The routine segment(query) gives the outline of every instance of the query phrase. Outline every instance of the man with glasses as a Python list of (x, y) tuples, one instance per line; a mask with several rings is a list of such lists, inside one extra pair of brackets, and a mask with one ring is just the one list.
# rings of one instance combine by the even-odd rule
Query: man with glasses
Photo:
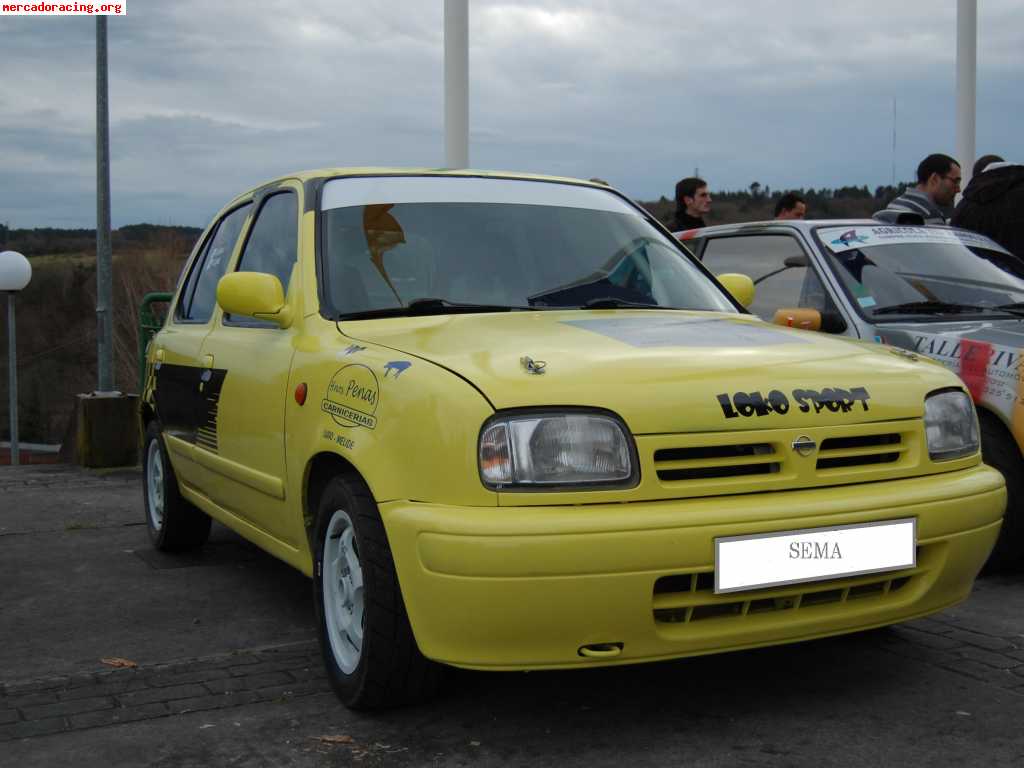
[(908, 187), (904, 193), (890, 202), (885, 210), (900, 213), (912, 213), (923, 217), (925, 224), (946, 224), (948, 220), (947, 212), (952, 206), (956, 195), (959, 191), (962, 177), (960, 165), (951, 156), (936, 153), (928, 156), (918, 165), (916, 187)]

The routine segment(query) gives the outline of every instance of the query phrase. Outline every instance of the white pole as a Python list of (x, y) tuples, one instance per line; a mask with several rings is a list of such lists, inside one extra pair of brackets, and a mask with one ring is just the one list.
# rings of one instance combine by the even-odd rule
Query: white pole
[(97, 325), (97, 391), (108, 392), (114, 389), (113, 361), (111, 247), (109, 135), (108, 81), (107, 60), (107, 17), (99, 14), (96, 18), (96, 77), (97, 217), (96, 241), (97, 245), (97, 296), (96, 303)]
[(15, 313), (15, 292), (11, 290), (8, 294), (9, 355), (9, 406), (10, 428), (10, 465), (19, 465), (18, 406), (17, 379)]
[(977, 0), (957, 0), (957, 57), (956, 80), (956, 145), (957, 159), (961, 166), (963, 178), (961, 186), (965, 188), (970, 179), (975, 157), (976, 93)]
[(468, 143), (468, 71), (469, 67), (468, 44), (468, 0), (444, 0), (444, 35), (445, 49), (444, 68), (445, 90), (445, 134), (446, 168), (465, 168), (469, 166)]

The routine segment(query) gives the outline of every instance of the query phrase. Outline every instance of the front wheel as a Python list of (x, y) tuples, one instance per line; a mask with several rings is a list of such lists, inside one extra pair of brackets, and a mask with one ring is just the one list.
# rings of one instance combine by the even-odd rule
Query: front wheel
[(427, 698), (440, 687), (441, 667), (422, 656), (416, 644), (403, 601), (389, 544), (376, 505), (364, 483), (354, 474), (332, 478), (324, 490), (318, 507), (316, 550), (314, 566), (314, 596), (320, 644), (329, 680), (342, 702), (352, 709), (381, 709)]
[(1011, 435), (999, 424), (993, 423), (989, 417), (980, 419), (983, 461), (1002, 473), (1006, 482), (1007, 505), (999, 537), (986, 565), (987, 571), (1000, 571), (1018, 568), (1024, 563), (1024, 509), (1020, 508), (1024, 501), (1024, 482), (1021, 453)]
[(211, 519), (181, 496), (175, 474), (168, 458), (159, 422), (153, 420), (147, 427), (143, 454), (144, 506), (147, 526), (151, 540), (156, 549), (169, 552), (182, 551), (199, 547), (205, 543), (210, 533)]

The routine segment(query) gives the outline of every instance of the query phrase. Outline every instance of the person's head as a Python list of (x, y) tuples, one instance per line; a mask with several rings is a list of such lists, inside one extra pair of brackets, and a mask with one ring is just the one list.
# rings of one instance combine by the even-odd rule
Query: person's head
[(698, 177), (687, 177), (678, 182), (676, 186), (676, 201), (678, 206), (684, 208), (689, 215), (700, 218), (710, 212), (712, 199), (707, 187), (707, 182)]
[(918, 189), (926, 193), (937, 206), (948, 206), (952, 204), (956, 194), (960, 188), (962, 174), (959, 164), (950, 156), (938, 153), (927, 156), (919, 165), (917, 171)]
[(806, 214), (806, 204), (803, 198), (792, 191), (781, 196), (774, 209), (774, 215), (776, 219), (784, 220), (793, 219), (804, 219)]
[(989, 164), (997, 162), (1004, 162), (1003, 158), (994, 154), (988, 154), (980, 157), (976, 162), (972, 170), (972, 178), (977, 176), (982, 173)]

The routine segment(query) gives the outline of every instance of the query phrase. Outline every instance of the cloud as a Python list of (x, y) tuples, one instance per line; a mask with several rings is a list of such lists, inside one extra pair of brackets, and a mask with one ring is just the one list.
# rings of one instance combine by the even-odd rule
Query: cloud
[[(755, 179), (776, 188), (889, 183), (892, 170), (892, 99), (897, 99), (897, 177), (907, 179), (920, 158), (932, 151), (954, 151), (955, 4), (867, 2), (721, 2), (684, 8), (677, 1), (475, 0), (470, 5), (470, 96), (471, 162), (476, 166), (607, 178), (635, 197), (649, 199), (670, 193), (676, 180), (699, 166), (715, 189), (745, 187)], [(207, 3), (179, 0), (173, 3), (135, 3), (127, 17), (108, 19), (114, 225), (146, 221), (202, 225), (231, 196), (272, 176), (301, 168), (346, 165), (443, 165), (443, 4), (404, 0), (383, 4), (310, 0), (299, 5), (259, 0)], [(0, 189), (1, 215), (15, 226), (94, 224), (94, 21), (80, 18), (2, 17), (5, 69), (17, 75), (0, 81), (0, 177), (19, 180), (20, 190)], [(978, 9), (978, 150), (1024, 158), (1024, 140), (1011, 117), (1022, 114), (1020, 36), (1024, 10), (1016, 0), (988, 0)]]

